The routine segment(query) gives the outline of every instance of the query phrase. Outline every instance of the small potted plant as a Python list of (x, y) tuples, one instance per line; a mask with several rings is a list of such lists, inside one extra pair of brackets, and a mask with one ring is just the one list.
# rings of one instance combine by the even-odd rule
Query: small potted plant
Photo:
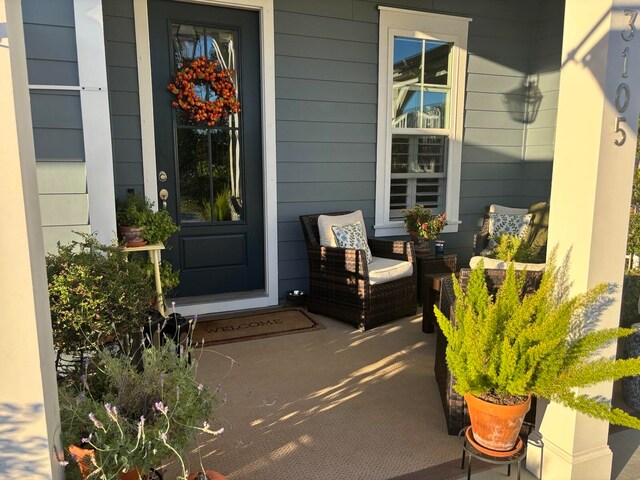
[[(612, 407), (606, 400), (577, 393), (574, 388), (592, 385), (602, 381), (640, 374), (640, 359), (618, 360), (593, 357), (604, 346), (635, 331), (630, 329), (592, 330), (584, 326), (588, 314), (591, 323), (606, 299), (610, 287), (602, 284), (582, 295), (569, 299), (563, 296), (560, 279), (566, 272), (557, 270), (552, 257), (544, 272), (539, 288), (530, 294), (523, 294), (525, 272), (517, 276), (513, 264), (508, 267), (505, 280), (494, 295), (488, 290), (482, 261), (471, 273), (466, 292), (454, 278), (455, 304), (453, 318), (449, 319), (435, 307), (437, 321), (448, 342), (446, 353), (447, 366), (456, 380), (454, 388), (467, 402), (472, 425), (469, 440), (493, 452), (508, 452), (515, 447), (524, 414), (528, 411), (532, 396), (543, 397), (562, 404), (590, 416), (640, 430), (640, 420)], [(510, 419), (512, 412), (518, 420)]]
[(430, 209), (426, 208), (421, 205), (415, 205), (413, 208), (402, 210), (404, 217), (404, 226), (416, 246), (416, 252), (421, 253), (428, 253), (429, 249), (427, 242), (437, 238), (440, 233), (447, 224), (446, 217), (446, 213), (438, 214), (432, 214)]
[(166, 242), (171, 235), (179, 230), (172, 218), (166, 210), (162, 210), (154, 211), (152, 202), (143, 196), (133, 193), (129, 193), (124, 201), (118, 202), (116, 212), (116, 217), (118, 225), (118, 230), (123, 241), (128, 247), (142, 246), (148, 243)]
[[(182, 345), (182, 355), (176, 355), (176, 345), (168, 338), (164, 345), (143, 347), (141, 352), (131, 351), (130, 346), (121, 344), (116, 349), (99, 348), (93, 357), (85, 357), (80, 370), (64, 378), (59, 385), (61, 428), (63, 444), (69, 448), (66, 458), (77, 464), (83, 478), (109, 479), (114, 478), (127, 478), (122, 474), (147, 474), (173, 454), (182, 466), (180, 479), (186, 480), (188, 476), (183, 460), (191, 442), (200, 434), (219, 435), (223, 429), (213, 430), (209, 424), (217, 402), (215, 392), (197, 381), (195, 376), (198, 362), (190, 345)], [(136, 360), (139, 353), (141, 358), (140, 365)]]

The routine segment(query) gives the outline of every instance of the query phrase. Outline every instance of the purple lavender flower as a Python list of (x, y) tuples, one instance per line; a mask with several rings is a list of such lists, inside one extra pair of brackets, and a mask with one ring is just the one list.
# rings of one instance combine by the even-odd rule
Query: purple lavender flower
[(104, 427), (102, 423), (98, 420), (96, 418), (94, 413), (89, 413), (88, 416), (90, 420), (94, 423), (95, 427), (100, 429), (104, 429)]
[(166, 415), (168, 411), (168, 407), (164, 406), (163, 402), (161, 401), (157, 402), (154, 405), (156, 409), (157, 410)]
[(200, 383), (197, 388), (199, 392), (202, 392), (204, 388), (204, 385), (201, 383)]

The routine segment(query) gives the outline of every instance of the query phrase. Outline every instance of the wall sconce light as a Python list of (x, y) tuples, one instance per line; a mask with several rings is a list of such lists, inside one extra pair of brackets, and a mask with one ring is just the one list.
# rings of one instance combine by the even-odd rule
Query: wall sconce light
[(522, 85), (516, 89), (505, 94), (505, 103), (511, 118), (520, 123), (527, 124), (533, 123), (537, 116), (543, 96), (538, 86), (538, 79), (536, 75), (536, 78), (529, 77), (523, 81)]

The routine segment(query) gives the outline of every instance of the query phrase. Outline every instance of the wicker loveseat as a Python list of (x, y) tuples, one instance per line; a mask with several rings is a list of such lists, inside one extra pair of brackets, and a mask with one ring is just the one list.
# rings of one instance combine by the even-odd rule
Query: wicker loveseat
[[(307, 306), (310, 312), (322, 314), (351, 324), (358, 328), (365, 330), (398, 318), (416, 313), (416, 271), (414, 250), (412, 242), (373, 239), (369, 237), (368, 244), (374, 259), (391, 259), (411, 263), (410, 268), (411, 274), (394, 280), (372, 283), (370, 277), (370, 268), (363, 249), (342, 248), (321, 245), (318, 224), (319, 214), (300, 216), (301, 223), (307, 248), (309, 267), (309, 288)], [(350, 212), (335, 212), (322, 215), (344, 215)]]
[[(446, 362), (446, 354), (447, 340), (438, 325), (436, 325), (436, 347), (434, 371), (446, 418), (448, 433), (456, 436), (462, 428), (470, 424), (467, 409), (463, 397), (454, 391), (455, 379), (449, 371)], [(455, 322), (455, 297), (452, 278), (447, 278), (442, 280), (440, 303), (440, 310)], [(485, 277), (489, 290), (495, 292), (505, 279), (506, 269), (485, 269)], [(543, 271), (527, 271), (525, 280), (524, 293), (529, 293), (534, 291), (539, 287)], [(533, 397), (531, 409), (525, 418), (525, 422), (523, 426), (523, 433), (528, 434), (535, 423), (535, 398)], [(458, 274), (458, 280), (462, 289), (466, 290), (471, 270), (463, 267)]]

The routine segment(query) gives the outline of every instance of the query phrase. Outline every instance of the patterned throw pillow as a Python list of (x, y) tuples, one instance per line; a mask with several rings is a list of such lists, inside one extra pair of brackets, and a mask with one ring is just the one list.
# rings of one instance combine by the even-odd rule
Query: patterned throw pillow
[(496, 247), (500, 236), (504, 234), (517, 236), (521, 240), (525, 238), (533, 215), (529, 214), (520, 215), (514, 214), (507, 214), (489, 213), (489, 238), (490, 236), (489, 247), (492, 249)]
[(372, 255), (363, 232), (362, 226), (360, 222), (356, 222), (356, 223), (344, 226), (331, 226), (335, 236), (337, 245), (342, 248), (364, 249), (366, 254), (367, 263), (371, 263), (372, 259)]

